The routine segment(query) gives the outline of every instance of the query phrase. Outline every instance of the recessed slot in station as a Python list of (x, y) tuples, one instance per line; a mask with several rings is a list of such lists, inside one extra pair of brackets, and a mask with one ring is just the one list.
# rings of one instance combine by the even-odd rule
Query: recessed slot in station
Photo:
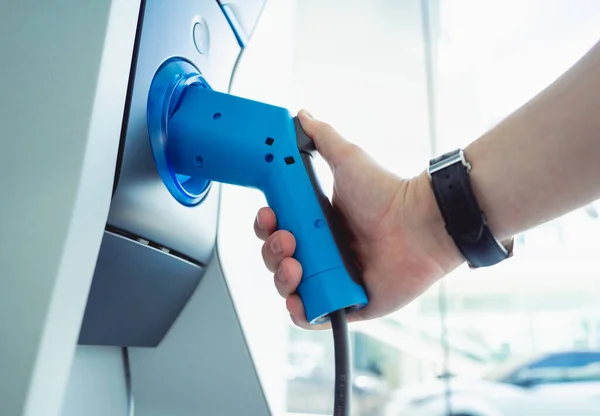
[(287, 156), (289, 157), (285, 157), (285, 159), (284, 159), (286, 164), (289, 165), (294, 164), (295, 162), (294, 158), (291, 156)]
[(265, 143), (269, 146), (270, 146), (274, 143), (274, 139), (270, 137), (268, 137), (265, 141)]

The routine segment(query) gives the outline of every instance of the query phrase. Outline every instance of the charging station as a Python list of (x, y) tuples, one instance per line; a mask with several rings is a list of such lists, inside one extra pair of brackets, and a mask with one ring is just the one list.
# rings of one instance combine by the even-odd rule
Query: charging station
[[(9, 63), (1, 71), (3, 142), (12, 137), (3, 154), (2, 177), (0, 281), (0, 372), (6, 376), (0, 377), (0, 415), (55, 416), (265, 415), (270, 413), (215, 251), (220, 195), (219, 183), (194, 183), (179, 177), (178, 182), (197, 203), (186, 206), (173, 198), (161, 178), (148, 136), (147, 109), (149, 87), (158, 68), (169, 58), (182, 57), (190, 62), (215, 91), (227, 93), (240, 57), (260, 17), (265, 0), (219, 1), (102, 0), (91, 3), (68, 0), (57, 5), (45, 2), (9, 2), (0, 6), (0, 26), (9, 34), (0, 40), (0, 51)], [(14, 80), (23, 78), (24, 65), (37, 68), (32, 80), (15, 84)], [(36, 164), (37, 173), (28, 168), (28, 161)]]
[[(93, 416), (271, 415), (271, 411), (219, 261), (216, 242), (222, 183), (260, 190), (277, 216), (278, 226), (293, 233), (296, 241), (294, 256), (303, 268), (299, 290), (310, 325), (331, 321), (335, 355), (334, 415), (349, 416), (351, 397), (351, 354), (346, 315), (364, 307), (369, 302), (336, 212), (321, 187), (313, 163), (318, 150), (288, 109), (232, 95), (230, 89), (236, 68), (264, 8), (264, 0), (220, 1), (104, 0), (89, 8), (70, 0), (44, 9), (10, 4), (0, 25), (17, 36), (3, 38), (1, 52), (11, 62), (2, 68), (5, 136), (11, 138), (1, 174), (8, 197), (1, 207), (2, 250), (0, 292), (0, 333), (5, 341), (0, 352), (0, 370), (13, 376), (0, 378), (0, 413), (4, 415)], [(38, 78), (21, 81), (26, 66), (38, 67)], [(42, 42), (41, 26), (48, 32)]]

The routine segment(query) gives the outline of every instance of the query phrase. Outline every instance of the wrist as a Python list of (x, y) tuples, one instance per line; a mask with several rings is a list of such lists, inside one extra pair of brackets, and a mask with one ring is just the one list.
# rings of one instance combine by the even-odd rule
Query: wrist
[(417, 214), (416, 227), (419, 233), (423, 233), (423, 247), (444, 272), (445, 275), (465, 263), (465, 259), (458, 249), (454, 241), (446, 229), (445, 223), (439, 208), (427, 171), (423, 171), (421, 174), (411, 180), (413, 188), (413, 197), (411, 198), (416, 205), (412, 208)]

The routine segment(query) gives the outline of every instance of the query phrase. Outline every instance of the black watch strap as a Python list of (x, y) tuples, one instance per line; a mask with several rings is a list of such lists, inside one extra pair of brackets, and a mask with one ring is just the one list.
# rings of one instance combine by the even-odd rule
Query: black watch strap
[(472, 268), (492, 266), (508, 258), (511, 254), (492, 234), (487, 225), (485, 214), (481, 210), (472, 189), (470, 181), (470, 165), (466, 160), (462, 149), (458, 149), (431, 160), (428, 171), (434, 193), (448, 232), (454, 241), (457, 247)]

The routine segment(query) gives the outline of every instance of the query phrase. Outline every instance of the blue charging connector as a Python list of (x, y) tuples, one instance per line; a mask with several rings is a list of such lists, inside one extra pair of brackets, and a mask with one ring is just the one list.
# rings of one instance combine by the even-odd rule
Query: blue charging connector
[(200, 203), (210, 190), (212, 181), (258, 189), (265, 195), (268, 204), (276, 214), (279, 228), (292, 232), (296, 240), (295, 257), (302, 266), (302, 278), (297, 290), (304, 305), (307, 320), (311, 325), (330, 321), (334, 338), (335, 368), (334, 416), (349, 416), (352, 379), (346, 314), (367, 306), (368, 300), (338, 219), (316, 176), (313, 163), (316, 152), (313, 142), (307, 137), (298, 120), (283, 108), (214, 91), (194, 65), (184, 59), (172, 58), (163, 63), (156, 72), (149, 90), (147, 113), (148, 130), (152, 151), (159, 174), (171, 195), (183, 205), (192, 208)]
[(292, 231), (297, 244), (294, 256), (301, 264), (303, 273), (298, 292), (303, 302), (309, 323), (314, 324), (327, 321), (332, 312), (342, 310), (348, 312), (365, 307), (368, 299), (339, 228), (338, 220), (328, 199), (320, 187), (313, 165), (316, 150), (312, 142), (303, 131), (298, 121), (287, 109), (213, 91), (192, 63), (175, 57), (163, 63), (157, 72), (150, 87), (148, 103), (148, 126), (151, 146), (160, 175), (170, 193), (182, 204), (191, 207), (201, 202), (213, 181), (258, 189), (264, 193), (268, 204), (276, 213), (279, 229)]

